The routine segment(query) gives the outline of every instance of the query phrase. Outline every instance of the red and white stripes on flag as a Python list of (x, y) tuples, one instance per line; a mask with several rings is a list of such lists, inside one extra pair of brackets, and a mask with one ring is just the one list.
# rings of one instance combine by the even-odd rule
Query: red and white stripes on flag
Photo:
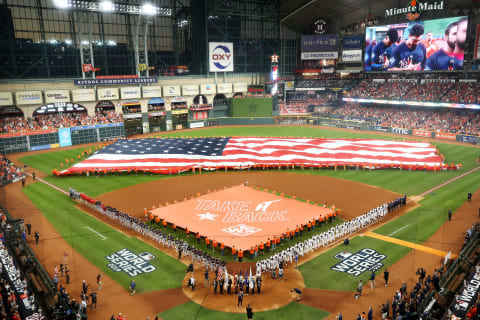
[[(143, 170), (161, 173), (171, 173), (198, 168), (202, 168), (211, 170), (228, 167), (237, 169), (255, 166), (275, 167), (298, 166), (312, 167), (325, 166), (361, 166), (371, 168), (405, 168), (418, 166), (423, 169), (432, 170), (440, 170), (444, 166), (443, 161), (435, 147), (427, 142), (386, 140), (374, 139), (338, 139), (304, 138), (233, 137), (224, 139), (220, 143), (218, 138), (170, 139), (162, 139), (171, 144), (175, 144), (175, 148), (164, 146), (160, 149), (148, 146), (157, 144), (161, 139), (141, 139), (141, 141), (129, 140), (118, 140), (119, 146), (112, 145), (112, 151), (107, 147), (85, 160), (65, 170), (60, 174), (71, 174), (97, 170), (101, 172), (136, 170)], [(199, 146), (189, 149), (192, 145)], [(129, 150), (125, 154), (122, 150)], [(130, 147), (131, 142), (136, 144)]]

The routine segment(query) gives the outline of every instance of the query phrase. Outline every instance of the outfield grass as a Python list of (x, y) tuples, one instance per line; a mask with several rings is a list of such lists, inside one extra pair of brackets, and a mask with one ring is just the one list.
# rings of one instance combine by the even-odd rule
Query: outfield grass
[[(242, 313), (228, 313), (216, 311), (204, 308), (190, 301), (161, 313), (158, 315), (165, 320), (189, 319), (208, 320), (214, 319), (217, 320), (235, 320), (246, 319), (246, 312)], [(286, 306), (275, 310), (264, 312), (256, 312), (254, 308), (253, 309), (255, 320), (279, 319), (316, 319), (320, 320), (325, 318), (330, 314), (325, 311), (304, 305), (300, 303), (293, 302)], [(237, 302), (236, 297), (232, 295), (232, 305), (236, 306)], [(244, 311), (247, 305), (244, 302)]]
[[(137, 293), (146, 292), (179, 287), (186, 271), (186, 266), (155, 248), (136, 238), (129, 237), (93, 217), (74, 207), (76, 203), (67, 196), (42, 183), (34, 183), (22, 189), (27, 196), (35, 205), (68, 243), (73, 248), (122, 286), (127, 289), (131, 280), (134, 279), (137, 284)], [(156, 271), (139, 275), (135, 277), (131, 277), (124, 272), (115, 272), (106, 266), (109, 262), (105, 257), (125, 248), (135, 253), (148, 252), (157, 257), (149, 262), (156, 267)], [(100, 235), (96, 234), (92, 230), (97, 231)], [(101, 235), (107, 239), (102, 240)], [(43, 242), (49, 239), (42, 239)]]

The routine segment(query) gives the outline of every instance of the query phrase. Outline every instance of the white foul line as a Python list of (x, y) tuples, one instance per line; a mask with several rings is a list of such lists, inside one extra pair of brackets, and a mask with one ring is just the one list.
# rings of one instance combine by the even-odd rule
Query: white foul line
[(102, 238), (102, 240), (108, 239), (107, 238), (96, 231), (92, 229), (89, 227), (83, 227), (90, 230), (95, 233)]
[(403, 227), (399, 229), (388, 235), (389, 236), (391, 236), (396, 233), (400, 231), (409, 226), (411, 225), (406, 224), (408, 225), (406, 225)]

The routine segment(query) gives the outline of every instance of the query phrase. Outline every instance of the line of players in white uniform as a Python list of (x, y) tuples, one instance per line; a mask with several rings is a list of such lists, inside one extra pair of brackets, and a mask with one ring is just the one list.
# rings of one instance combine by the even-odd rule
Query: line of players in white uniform
[(368, 212), (353, 219), (333, 227), (322, 233), (315, 235), (308, 239), (294, 245), (273, 255), (266, 259), (261, 260), (256, 263), (257, 268), (256, 271), (257, 276), (259, 276), (265, 272), (270, 272), (279, 268), (282, 261), (285, 263), (293, 263), (297, 254), (299, 259), (303, 256), (312, 252), (317, 249), (326, 247), (339, 239), (354, 233), (376, 222), (388, 213), (388, 204), (384, 204), (376, 208), (372, 209)]

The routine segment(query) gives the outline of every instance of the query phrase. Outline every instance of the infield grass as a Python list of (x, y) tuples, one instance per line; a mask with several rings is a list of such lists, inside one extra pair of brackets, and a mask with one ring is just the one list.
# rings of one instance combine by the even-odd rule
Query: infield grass
[[(246, 319), (246, 311), (242, 313), (229, 313), (216, 311), (205, 308), (190, 301), (161, 313), (159, 315), (162, 319), (167, 320), (189, 319), (208, 320), (214, 319), (217, 320), (235, 320)], [(323, 319), (327, 317), (329, 313), (319, 309), (304, 305), (300, 303), (292, 302), (286, 306), (275, 310), (262, 312), (256, 312), (254, 304), (252, 307), (254, 314), (254, 319), (258, 320), (277, 319), (281, 320), (302, 319)], [(236, 296), (232, 296), (232, 305), (236, 306), (237, 302)], [(245, 310), (247, 303), (244, 302), (242, 310)]]
[[(137, 292), (140, 293), (178, 287), (181, 283), (186, 266), (155, 248), (136, 238), (130, 237), (105, 224), (75, 207), (76, 203), (67, 196), (42, 183), (36, 182), (22, 189), (27, 196), (68, 243), (73, 249), (77, 251), (123, 287), (127, 289), (133, 278), (137, 284)], [(114, 253), (125, 248), (135, 253), (148, 252), (156, 256), (150, 263), (156, 267), (155, 271), (131, 277), (122, 271), (116, 272), (106, 266), (109, 262), (105, 257)], [(42, 237), (41, 241), (57, 240)]]

